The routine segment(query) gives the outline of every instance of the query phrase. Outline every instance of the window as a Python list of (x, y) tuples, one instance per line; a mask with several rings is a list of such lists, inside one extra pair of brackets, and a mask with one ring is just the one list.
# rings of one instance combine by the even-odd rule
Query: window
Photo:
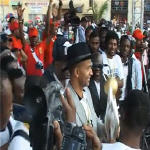
[(112, 10), (117, 11), (127, 11), (128, 9), (128, 0), (112, 0)]
[(150, 11), (150, 1), (145, 1), (144, 10), (146, 11)]

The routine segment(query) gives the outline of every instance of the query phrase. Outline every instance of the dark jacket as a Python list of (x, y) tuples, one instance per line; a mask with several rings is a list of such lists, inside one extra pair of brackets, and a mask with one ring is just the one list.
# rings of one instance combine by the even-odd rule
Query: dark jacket
[(96, 86), (94, 82), (94, 79), (91, 78), (90, 82), (89, 87), (91, 94), (92, 98), (95, 111), (98, 117), (100, 116), (102, 120), (104, 120), (106, 108), (107, 106), (107, 96), (104, 91), (104, 87), (105, 81), (103, 77), (100, 81), (100, 100), (99, 97)]
[(48, 84), (53, 81), (56, 81), (53, 75), (54, 71), (55, 73), (54, 65), (52, 64), (48, 67), (47, 67), (42, 77), (41, 78), (42, 87), (41, 85), (42, 89), (43, 88), (47, 86), (47, 84)]

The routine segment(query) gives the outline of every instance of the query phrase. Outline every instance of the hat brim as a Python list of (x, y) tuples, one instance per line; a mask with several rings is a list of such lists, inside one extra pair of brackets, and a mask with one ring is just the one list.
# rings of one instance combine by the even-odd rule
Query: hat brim
[(68, 69), (73, 65), (80, 63), (82, 61), (89, 59), (91, 59), (91, 55), (92, 57), (91, 53), (86, 54), (81, 56), (79, 56), (74, 59), (72, 59), (68, 60), (67, 65), (63, 70), (64, 70), (64, 71)]

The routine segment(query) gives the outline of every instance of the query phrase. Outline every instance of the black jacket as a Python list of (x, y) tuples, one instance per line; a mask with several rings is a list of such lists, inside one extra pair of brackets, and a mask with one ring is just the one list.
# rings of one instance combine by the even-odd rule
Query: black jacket
[(89, 87), (91, 94), (92, 98), (95, 111), (98, 117), (100, 116), (102, 120), (104, 120), (106, 108), (107, 106), (107, 96), (104, 91), (104, 87), (105, 81), (103, 77), (100, 81), (100, 100), (99, 97), (96, 86), (93, 79), (91, 78), (90, 82)]

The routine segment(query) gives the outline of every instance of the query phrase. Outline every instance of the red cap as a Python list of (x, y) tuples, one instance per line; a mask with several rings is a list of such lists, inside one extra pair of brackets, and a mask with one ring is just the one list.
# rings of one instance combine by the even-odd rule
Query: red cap
[(28, 33), (29, 35), (29, 37), (37, 37), (38, 35), (38, 30), (34, 27), (32, 28), (30, 28)]
[(141, 40), (145, 37), (140, 29), (136, 29), (133, 33), (133, 35), (132, 36), (136, 39)]
[(14, 20), (16, 21), (12, 21), (14, 22), (10, 23), (9, 28), (12, 32), (13, 31), (17, 29), (19, 29), (19, 25), (18, 21)]

